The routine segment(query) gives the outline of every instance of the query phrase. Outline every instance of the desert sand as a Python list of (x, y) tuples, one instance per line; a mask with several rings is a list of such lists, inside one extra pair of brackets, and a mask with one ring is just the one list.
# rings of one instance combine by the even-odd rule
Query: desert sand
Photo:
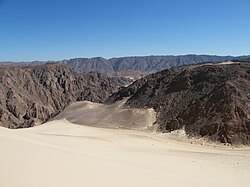
[[(246, 147), (236, 148), (227, 146), (212, 144), (199, 144), (186, 139), (182, 133), (160, 134), (155, 132), (143, 131), (139, 129), (144, 129), (150, 125), (148, 122), (144, 127), (139, 123), (145, 121), (150, 122), (154, 117), (149, 115), (151, 111), (147, 111), (141, 112), (137, 111), (133, 112), (125, 110), (128, 120), (137, 113), (141, 121), (137, 121), (137, 129), (129, 130), (123, 129), (99, 128), (103, 122), (113, 122), (112, 128), (118, 119), (108, 115), (101, 117), (105, 112), (105, 106), (86, 102), (81, 103), (70, 105), (71, 109), (64, 111), (64, 116), (34, 128), (13, 130), (0, 128), (0, 147), (1, 151), (0, 158), (0, 187), (53, 187), (57, 186), (64, 187), (80, 187), (84, 186), (89, 187), (93, 186), (98, 187), (163, 187), (167, 186), (174, 187), (186, 186), (233, 187), (238, 186), (245, 187), (249, 187), (250, 183), (250, 148)], [(89, 112), (91, 107), (97, 110), (101, 110), (95, 116), (87, 117), (86, 113), (84, 118), (78, 113), (79, 109), (83, 112)], [(72, 115), (81, 116), (80, 125), (74, 124), (70, 122)], [(100, 114), (98, 122), (92, 120)], [(93, 122), (85, 125), (84, 122)], [(122, 126), (123, 122), (121, 119), (121, 124), (117, 124)], [(122, 109), (117, 112), (124, 112)], [(143, 115), (144, 112), (148, 115)], [(73, 110), (74, 107), (78, 109)]]
[(117, 128), (138, 130), (145, 131), (150, 130), (155, 130), (157, 127), (157, 125), (153, 125), (156, 119), (156, 114), (154, 109), (132, 109), (123, 107), (124, 103), (126, 102), (128, 98), (110, 105), (103, 104), (86, 101), (81, 101), (73, 103), (69, 106), (57, 116), (54, 119), (58, 120), (65, 119), (68, 121), (76, 124), (92, 126), (92, 127), (113, 128)]

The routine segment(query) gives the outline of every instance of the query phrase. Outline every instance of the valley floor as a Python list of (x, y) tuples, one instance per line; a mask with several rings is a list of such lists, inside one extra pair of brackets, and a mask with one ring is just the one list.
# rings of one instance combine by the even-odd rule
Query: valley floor
[(250, 186), (250, 147), (236, 148), (224, 146), (211, 146), (179, 141), (172, 135), (150, 133), (132, 130), (110, 129), (105, 129), (73, 124), (65, 120), (56, 120), (43, 125), (28, 129), (11, 130), (0, 127), (0, 187), (53, 187), (57, 186), (64, 187), (96, 186), (105, 187), (137, 187), (186, 186), (233, 187), (237, 186), (246, 187)]

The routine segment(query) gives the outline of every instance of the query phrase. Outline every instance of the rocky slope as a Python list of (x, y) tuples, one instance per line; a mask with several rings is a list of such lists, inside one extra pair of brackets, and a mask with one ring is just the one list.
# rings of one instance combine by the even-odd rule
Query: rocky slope
[(214, 65), (190, 66), (174, 68), (150, 75), (133, 83), (133, 84), (112, 95), (107, 101), (107, 103), (112, 103), (125, 97), (130, 97), (125, 106), (136, 108), (154, 108), (158, 114), (156, 123), (159, 124), (159, 130), (163, 132), (169, 132), (178, 129), (184, 128), (187, 134), (191, 136), (197, 136), (206, 137), (211, 140), (225, 143), (238, 144), (250, 144), (250, 63), (239, 63), (226, 65), (218, 64)]
[(41, 123), (52, 117), (65, 108), (70, 102), (86, 100), (97, 102), (101, 102), (114, 92), (118, 90), (119, 85), (124, 83), (125, 80), (117, 78), (110, 78), (105, 75), (98, 73), (84, 73), (78, 74), (64, 64), (45, 64), (47, 65), (31, 66), (27, 67), (23, 66), (4, 66), (0, 67), (0, 126), (12, 128), (28, 127), (33, 126), (37, 123)]

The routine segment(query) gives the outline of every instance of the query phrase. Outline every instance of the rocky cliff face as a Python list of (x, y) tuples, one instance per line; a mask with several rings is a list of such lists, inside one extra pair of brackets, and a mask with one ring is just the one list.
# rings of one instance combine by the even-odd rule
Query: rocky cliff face
[(239, 64), (219, 65), (188, 66), (186, 67), (174, 68), (150, 75), (134, 83), (128, 87), (121, 90), (110, 97), (107, 102), (114, 102), (125, 97), (130, 97), (126, 104), (129, 107), (142, 108), (146, 107), (149, 108), (153, 107), (158, 113), (156, 123), (160, 124), (159, 130), (163, 132), (169, 132), (178, 129), (184, 128), (187, 134), (191, 136), (199, 136), (206, 137), (214, 141), (219, 141), (224, 143), (239, 144), (250, 144), (250, 63), (237, 63)]
[(42, 123), (55, 115), (66, 107), (70, 102), (86, 100), (97, 102), (101, 102), (105, 99), (112, 93), (118, 90), (119, 85), (124, 81), (117, 78), (113, 79), (99, 73), (87, 73), (77, 74), (67, 66), (62, 64), (48, 64), (44, 65), (24, 67), (12, 66), (4, 66), (0, 67), (0, 125), (6, 127), (13, 128), (30, 127), (35, 125), (35, 123)]

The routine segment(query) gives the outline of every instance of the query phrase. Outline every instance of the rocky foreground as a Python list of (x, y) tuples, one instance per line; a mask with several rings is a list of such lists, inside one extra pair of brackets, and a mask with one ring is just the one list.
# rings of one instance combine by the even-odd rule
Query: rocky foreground
[(24, 66), (1, 66), (0, 69), (0, 126), (11, 128), (21, 128), (34, 126), (35, 124), (44, 122), (57, 114), (72, 102), (86, 100), (96, 102), (101, 102), (108, 98), (113, 93), (118, 90), (119, 86), (129, 83), (123, 78), (110, 78), (103, 74), (97, 73), (76, 73), (67, 66), (63, 64), (53, 64), (39, 65), (26, 67)]
[(126, 97), (130, 97), (125, 105), (132, 108), (154, 108), (157, 113), (157, 119), (156, 121), (159, 125), (159, 130), (163, 132), (171, 132), (171, 131), (184, 128), (186, 133), (191, 136), (205, 137), (213, 141), (218, 141), (223, 143), (238, 144), (250, 144), (250, 63), (235, 63), (233, 64), (225, 64), (188, 66), (184, 67), (174, 68), (150, 75), (140, 80), (112, 95), (107, 101), (107, 103), (113, 103)]

